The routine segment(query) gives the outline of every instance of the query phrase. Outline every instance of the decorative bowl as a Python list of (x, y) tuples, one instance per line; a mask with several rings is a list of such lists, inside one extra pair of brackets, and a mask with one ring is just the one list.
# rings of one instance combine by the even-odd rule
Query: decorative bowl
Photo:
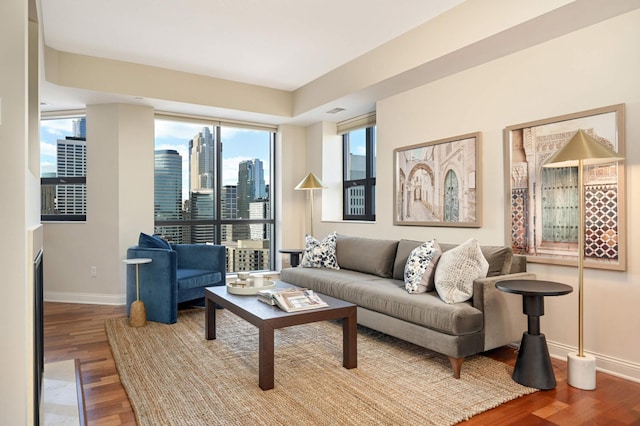
[(275, 281), (265, 280), (263, 281), (263, 285), (257, 286), (249, 285), (250, 283), (246, 281), (240, 280), (236, 280), (235, 282), (227, 283), (227, 292), (232, 294), (241, 295), (256, 295), (259, 290), (268, 289), (272, 289), (276, 287)]

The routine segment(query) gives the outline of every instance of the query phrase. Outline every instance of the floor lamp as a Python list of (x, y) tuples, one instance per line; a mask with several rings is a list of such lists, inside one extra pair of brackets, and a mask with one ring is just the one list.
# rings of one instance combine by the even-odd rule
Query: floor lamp
[(311, 236), (315, 235), (314, 234), (313, 225), (313, 214), (314, 206), (313, 208), (314, 190), (317, 189), (322, 189), (327, 187), (311, 172), (294, 188), (297, 190), (305, 190), (309, 191), (310, 199), (310, 224)]
[(579, 208), (578, 213), (579, 217), (578, 240), (578, 296), (579, 300), (578, 313), (578, 354), (568, 354), (568, 375), (567, 380), (570, 386), (586, 390), (596, 389), (596, 364), (595, 357), (584, 354), (583, 332), (584, 326), (584, 297), (583, 280), (585, 233), (585, 195), (583, 177), (583, 166), (624, 160), (619, 154), (602, 144), (582, 130), (579, 131), (559, 150), (542, 165), (546, 168), (578, 167)]

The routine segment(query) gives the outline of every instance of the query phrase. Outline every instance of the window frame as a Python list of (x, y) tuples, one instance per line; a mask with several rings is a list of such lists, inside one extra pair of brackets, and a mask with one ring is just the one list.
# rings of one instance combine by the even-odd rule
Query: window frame
[[(214, 211), (213, 218), (172, 220), (157, 220), (154, 212), (154, 228), (165, 226), (212, 226), (214, 239), (213, 244), (224, 244), (221, 240), (222, 234), (222, 227), (226, 225), (246, 225), (263, 224), (271, 227), (269, 246), (269, 254), (268, 269), (263, 270), (275, 270), (276, 254), (276, 193), (276, 184), (275, 180), (276, 170), (276, 145), (277, 127), (259, 124), (229, 122), (203, 117), (188, 117), (163, 113), (156, 114), (154, 120), (177, 121), (187, 122), (204, 127), (210, 127), (214, 133), (215, 179), (213, 191), (214, 197)], [(222, 137), (222, 127), (251, 129), (269, 132), (269, 173), (270, 183), (268, 187), (269, 206), (270, 218), (256, 219), (222, 218), (223, 211), (221, 194), (224, 187), (223, 176), (223, 158), (222, 153), (224, 141)], [(232, 270), (227, 273), (233, 273), (238, 271)], [(230, 259), (227, 259), (228, 267)]]
[[(54, 186), (54, 190), (60, 185), (72, 186), (73, 185), (85, 185), (85, 203), (88, 202), (86, 191), (86, 179), (88, 167), (88, 159), (86, 156), (85, 160), (86, 163), (84, 176), (68, 176), (42, 177), (42, 168), (40, 171), (40, 184), (41, 198), (43, 187)], [(41, 222), (61, 222), (65, 223), (82, 222), (87, 222), (87, 214), (71, 214), (42, 214), (42, 204), (41, 208), (40, 218)], [(62, 120), (71, 120), (86, 119), (86, 115), (84, 111), (75, 111), (72, 113), (57, 113), (43, 114), (39, 121)], [(64, 140), (85, 141), (85, 156), (86, 154), (87, 144), (86, 136), (85, 138), (68, 135)], [(40, 125), (40, 133), (42, 130), (42, 125)]]
[[(375, 188), (376, 184), (375, 169), (376, 124), (365, 127), (365, 177), (361, 179), (348, 179), (349, 171), (349, 157), (350, 153), (349, 144), (349, 137), (351, 132), (363, 128), (355, 128), (342, 134), (343, 154), (343, 220), (348, 221), (370, 221), (372, 222), (376, 220), (375, 209)], [(359, 215), (349, 214), (348, 207), (349, 189), (355, 186), (364, 186), (364, 215)]]

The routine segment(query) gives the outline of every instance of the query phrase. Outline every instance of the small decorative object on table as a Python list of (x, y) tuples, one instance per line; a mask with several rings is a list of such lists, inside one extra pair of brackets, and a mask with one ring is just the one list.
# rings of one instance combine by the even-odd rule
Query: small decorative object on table
[(253, 276), (248, 272), (238, 272), (238, 279), (227, 284), (227, 291), (232, 294), (241, 295), (256, 295), (260, 289), (271, 289), (275, 288), (275, 282), (271, 281), (269, 276), (266, 277), (259, 274)]
[(152, 263), (152, 259), (148, 258), (134, 258), (130, 259), (124, 259), (123, 263), (135, 265), (136, 269), (136, 300), (131, 304), (130, 311), (130, 327), (141, 327), (146, 325), (146, 310), (143, 301), (140, 300), (139, 283), (139, 264)]

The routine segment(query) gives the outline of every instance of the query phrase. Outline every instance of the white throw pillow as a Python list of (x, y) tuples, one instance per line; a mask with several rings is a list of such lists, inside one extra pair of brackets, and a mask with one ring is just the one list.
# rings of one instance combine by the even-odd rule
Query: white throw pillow
[(326, 237), (321, 242), (309, 235), (306, 235), (305, 240), (305, 251), (300, 266), (307, 268), (323, 268), (340, 269), (337, 262), (336, 251), (336, 245), (337, 233), (333, 232)]
[(434, 276), (435, 266), (442, 252), (439, 245), (435, 239), (424, 243), (412, 250), (408, 258), (404, 271), (405, 288), (410, 293), (423, 293), (429, 291), (433, 291), (435, 288), (433, 280)]
[(447, 303), (456, 303), (468, 300), (473, 296), (473, 280), (486, 277), (489, 265), (483, 255), (478, 240), (471, 238), (459, 246), (445, 252), (441, 256), (435, 272), (435, 287), (441, 299)]

